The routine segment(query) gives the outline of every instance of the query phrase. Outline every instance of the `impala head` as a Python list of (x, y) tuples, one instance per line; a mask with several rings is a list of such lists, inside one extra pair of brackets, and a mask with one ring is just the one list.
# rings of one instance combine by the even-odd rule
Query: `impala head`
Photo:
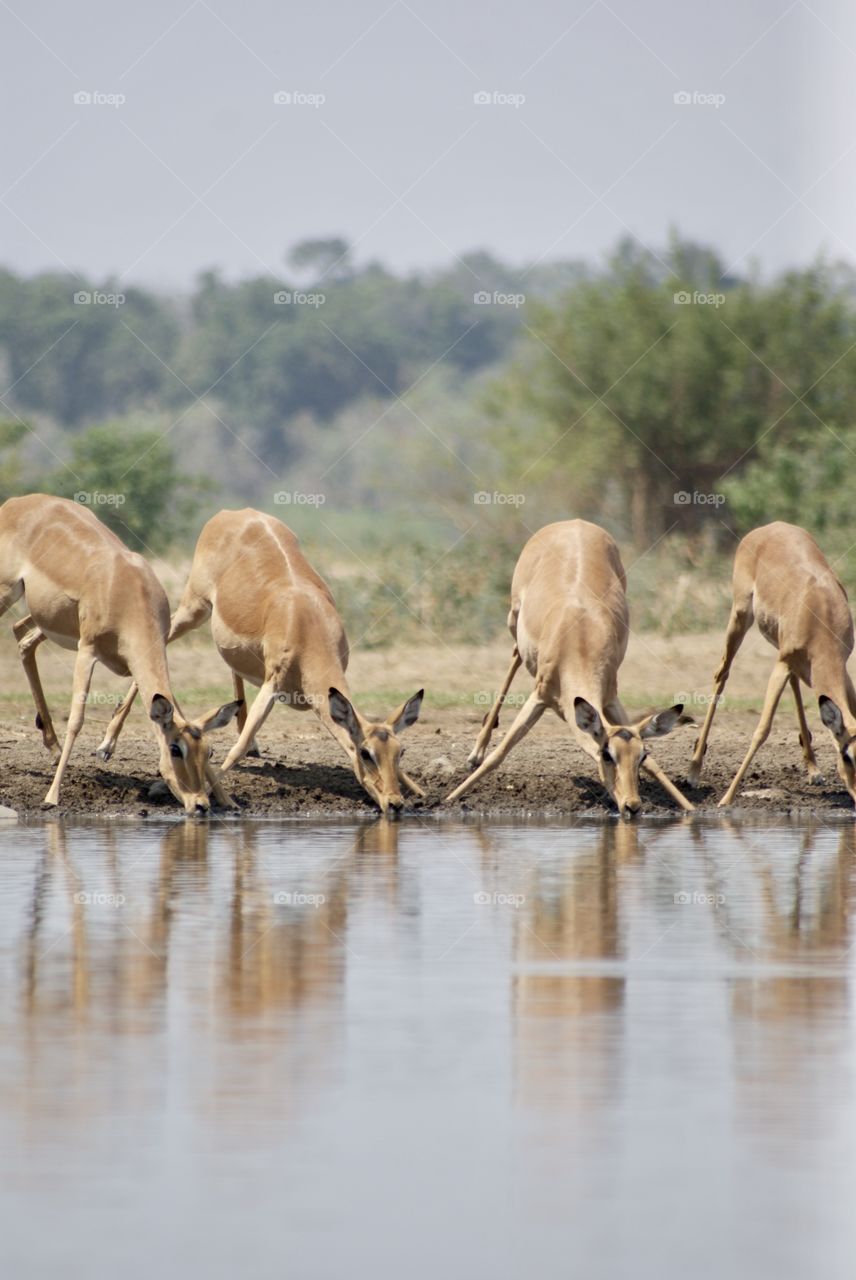
[(856, 738), (852, 726), (848, 728), (838, 705), (825, 695), (820, 695), (819, 700), (819, 708), (823, 724), (832, 734), (838, 746), (838, 768), (839, 774), (849, 793), (856, 804), (856, 756), (853, 751), (856, 746)]
[(386, 816), (390, 810), (397, 813), (403, 808), (404, 802), (401, 791), (401, 774), (399, 764), (403, 751), (397, 735), (418, 720), (424, 691), (420, 690), (384, 720), (371, 720), (361, 715), (346, 696), (332, 686), (329, 690), (329, 707), (332, 720), (347, 732), (356, 751), (355, 774)]
[(574, 700), (576, 725), (593, 738), (599, 749), (598, 767), (601, 781), (614, 801), (622, 818), (628, 819), (640, 813), (639, 772), (646, 755), (645, 740), (669, 734), (681, 721), (683, 705), (679, 704), (648, 716), (633, 725), (623, 726), (605, 724), (597, 710), (583, 698), (578, 697)]
[(234, 701), (212, 710), (196, 721), (187, 721), (177, 713), (171, 701), (161, 693), (153, 697), (149, 714), (163, 735), (161, 751), (161, 773), (174, 795), (183, 805), (186, 813), (192, 815), (207, 815), (210, 811), (207, 771), (211, 748), (205, 735), (229, 723), (242, 705), (242, 701)]

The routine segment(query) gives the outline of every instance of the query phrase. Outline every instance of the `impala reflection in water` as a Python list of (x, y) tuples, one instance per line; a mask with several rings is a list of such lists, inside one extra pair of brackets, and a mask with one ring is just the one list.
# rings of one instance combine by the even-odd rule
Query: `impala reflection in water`
[(220, 823), (125, 826), (47, 824), (4, 830), (0, 907), (4, 1275), (57, 1275), (73, 1250), (88, 1277), (161, 1274), (334, 1277), (343, 1275), (604, 1276), (850, 1276), (854, 1242), (853, 882), (856, 835), (853, 825), (708, 823), (687, 819), (667, 824), (540, 825)]

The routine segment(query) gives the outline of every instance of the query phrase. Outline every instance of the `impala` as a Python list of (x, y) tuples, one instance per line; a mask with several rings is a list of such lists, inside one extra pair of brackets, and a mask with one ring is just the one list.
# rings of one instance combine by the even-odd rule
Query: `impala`
[[(220, 512), (204, 526), (197, 544), (186, 588), (169, 630), (168, 643), (211, 619), (213, 638), (222, 658), (232, 670), (236, 696), (242, 701), (238, 716), (239, 736), (222, 765), (224, 773), (255, 747), (255, 737), (278, 700), (300, 711), (312, 710), (346, 752), (358, 780), (384, 814), (403, 808), (402, 786), (420, 797), (426, 793), (401, 767), (402, 750), (398, 735), (418, 719), (424, 690), (420, 690), (383, 721), (361, 716), (351, 701), (346, 676), (349, 651), (344, 629), (329, 588), (303, 555), (296, 537), (280, 520), (252, 509)], [(109, 758), (136, 691), (133, 685), (114, 717), (99, 751), (103, 758)], [(260, 688), (248, 714), (243, 704), (244, 680)]]
[[(144, 558), (132, 552), (88, 509), (63, 498), (38, 494), (9, 499), (0, 509), (0, 615), (23, 597), (28, 611), (12, 628), (37, 711), (36, 723), (45, 745), (58, 762), (44, 805), (59, 805), (61, 782), (75, 741), (81, 729), (94, 666), (99, 661), (117, 676), (131, 676), (142, 691), (159, 748), (161, 776), (188, 813), (208, 813), (210, 790), (219, 804), (231, 804), (209, 762), (210, 749), (204, 734), (230, 722), (240, 705), (230, 702), (192, 723), (182, 716), (172, 695), (165, 652), (170, 610), (165, 592)], [(64, 743), (60, 750), (36, 665), (36, 651), (45, 638), (76, 652), (71, 707)]]
[[(580, 519), (550, 524), (535, 534), (524, 547), (513, 575), (508, 623), (514, 642), (512, 660), (502, 688), (484, 722), (468, 762), (480, 766), (446, 798), (456, 801), (489, 771), (496, 768), (549, 707), (573, 728), (581, 747), (596, 761), (600, 778), (624, 818), (632, 817), (642, 808), (638, 788), (640, 767), (652, 775), (685, 811), (694, 808), (648, 754), (645, 742), (668, 733), (685, 720), (681, 704), (630, 723), (617, 695), (617, 675), (625, 653), (629, 628), (625, 575), (616, 543), (602, 528)], [(535, 678), (535, 688), (497, 747), (485, 757), (502, 703), (521, 664)]]
[(768, 736), (783, 689), (789, 683), (794, 697), (803, 757), (811, 782), (822, 780), (813, 748), (800, 690), (800, 680), (818, 694), (821, 719), (837, 744), (838, 771), (847, 790), (856, 803), (856, 765), (852, 748), (856, 737), (856, 693), (845, 666), (854, 644), (854, 628), (846, 592), (812, 536), (803, 528), (779, 521), (752, 531), (738, 544), (732, 581), (733, 601), (726, 634), (725, 653), (714, 677), (714, 690), (688, 773), (692, 784), (698, 782), (716, 707), (725, 687), (736, 654), (754, 618), (761, 633), (778, 653), (768, 682), (761, 716), (745, 757), (719, 805), (731, 805), (752, 760)]

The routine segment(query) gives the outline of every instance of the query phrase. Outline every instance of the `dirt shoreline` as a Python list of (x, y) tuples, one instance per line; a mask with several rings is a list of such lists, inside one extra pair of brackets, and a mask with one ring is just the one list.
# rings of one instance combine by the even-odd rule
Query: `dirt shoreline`
[[(606, 817), (615, 812), (592, 765), (560, 722), (540, 725), (495, 772), (485, 777), (458, 804), (446, 805), (442, 798), (469, 773), (465, 760), (479, 726), (479, 717), (453, 709), (428, 709), (407, 737), (406, 768), (429, 794), (407, 808), (425, 816), (453, 815), (567, 817)], [(148, 794), (156, 775), (156, 750), (150, 735), (128, 725), (111, 762), (104, 764), (94, 755), (102, 726), (84, 727), (67, 770), (59, 810), (41, 809), (54, 769), (37, 730), (0, 720), (5, 767), (0, 785), (0, 802), (24, 815), (83, 814), (102, 817), (179, 815), (180, 810), (171, 797)], [(339, 747), (319, 729), (305, 721), (264, 732), (261, 759), (246, 759), (227, 774), (227, 786), (242, 816), (349, 816), (369, 818), (377, 811), (355, 780)], [(826, 779), (821, 785), (808, 784), (794, 729), (775, 730), (750, 772), (736, 807), (743, 811), (837, 813), (852, 811), (852, 804), (837, 775), (831, 745), (817, 741), (818, 756)], [(715, 726), (704, 774), (698, 788), (687, 787), (684, 773), (698, 732), (690, 725), (657, 743), (656, 759), (700, 811), (714, 812), (747, 745), (756, 718), (748, 712), (723, 713)], [(662, 816), (681, 812), (655, 781), (642, 778), (640, 789), (644, 815)], [(214, 758), (224, 758), (227, 738), (224, 734)]]
[[(589, 760), (557, 717), (547, 714), (501, 765), (453, 807), (442, 800), (469, 772), (466, 762), (493, 690), (500, 686), (508, 661), (511, 642), (501, 634), (483, 646), (410, 647), (354, 654), (349, 674), (358, 702), (367, 711), (390, 712), (398, 700), (424, 685), (429, 692), (419, 722), (404, 734), (405, 766), (429, 794), (411, 810), (426, 816), (603, 817), (615, 813)], [(157, 751), (139, 706), (133, 710), (111, 761), (103, 764), (93, 754), (124, 685), (98, 668), (86, 719), (65, 776), (60, 810), (41, 809), (54, 769), (34, 724), (34, 711), (13, 639), (0, 631), (0, 746), (4, 767), (0, 773), (0, 803), (32, 817), (49, 813), (107, 818), (180, 815), (173, 799), (148, 795), (157, 774)], [(342, 751), (310, 714), (276, 707), (260, 735), (261, 759), (246, 759), (226, 776), (240, 815), (266, 817), (372, 817), (377, 812), (353, 776)], [(654, 743), (656, 760), (702, 812), (713, 813), (746, 750), (757, 721), (774, 653), (755, 631), (747, 637), (714, 724), (702, 781), (696, 789), (685, 786), (686, 770), (699, 729), (691, 724)], [(852, 812), (852, 804), (837, 775), (835, 748), (820, 724), (815, 700), (807, 696), (806, 704), (824, 783), (809, 785), (802, 760), (793, 708), (784, 698), (769, 739), (757, 756), (734, 809), (768, 814), (805, 813), (834, 816)], [(637, 714), (682, 700), (699, 723), (704, 716), (712, 672), (722, 654), (720, 633), (676, 636), (633, 635), (621, 674), (624, 703)], [(169, 649), (174, 688), (189, 715), (233, 696), (230, 676), (204, 632)], [(72, 655), (45, 644), (38, 653), (42, 680), (58, 734), (63, 732), (70, 691)], [(681, 812), (655, 781), (643, 778), (640, 789), (644, 815), (663, 816)], [(212, 736), (216, 760), (223, 759), (236, 731), (233, 725)], [(522, 672), (511, 691), (520, 701), (528, 694), (532, 680)], [(510, 724), (516, 707), (505, 709), (495, 743)]]

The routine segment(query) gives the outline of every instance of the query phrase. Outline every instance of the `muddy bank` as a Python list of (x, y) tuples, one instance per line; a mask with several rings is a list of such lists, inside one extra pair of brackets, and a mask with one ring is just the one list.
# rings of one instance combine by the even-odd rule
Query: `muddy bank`
[[(412, 811), (559, 816), (586, 813), (606, 816), (614, 811), (595, 775), (593, 763), (575, 745), (568, 730), (554, 717), (545, 717), (497, 771), (486, 777), (455, 806), (443, 806), (443, 797), (467, 775), (466, 759), (481, 721), (481, 712), (429, 708), (406, 736), (406, 768), (429, 794)], [(271, 716), (261, 738), (262, 759), (246, 759), (227, 775), (228, 787), (241, 812), (258, 816), (373, 815), (375, 809), (354, 778), (341, 751), (308, 716)], [(177, 814), (181, 811), (170, 797), (149, 796), (158, 761), (153, 740), (132, 715), (111, 762), (101, 763), (94, 753), (104, 727), (100, 723), (85, 724), (66, 772), (60, 812), (104, 817)], [(762, 811), (847, 811), (852, 805), (836, 773), (834, 750), (822, 731), (814, 737), (825, 782), (810, 786), (803, 768), (795, 726), (782, 714), (770, 738), (757, 757), (739, 799), (739, 808)], [(698, 730), (688, 725), (656, 743), (656, 759), (698, 807), (713, 810), (742, 758), (758, 716), (753, 711), (723, 711), (717, 716), (703, 778), (697, 788), (686, 787), (685, 772)], [(41, 805), (54, 769), (30, 715), (0, 718), (0, 747), (3, 762), (0, 803), (26, 814), (42, 813)], [(642, 778), (641, 791), (645, 813), (662, 815), (679, 811), (654, 781)], [(229, 728), (215, 738), (215, 760), (224, 758), (233, 730)]]

